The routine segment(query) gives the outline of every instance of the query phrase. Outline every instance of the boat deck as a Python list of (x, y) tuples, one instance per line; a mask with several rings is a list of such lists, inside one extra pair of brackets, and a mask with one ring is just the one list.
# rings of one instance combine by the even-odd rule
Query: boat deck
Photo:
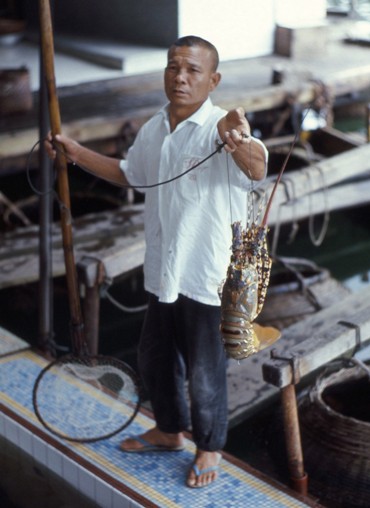
[(257, 508), (298, 508), (308, 506), (320, 506), (316, 501), (299, 496), (225, 453), (221, 463), (220, 476), (215, 484), (205, 489), (191, 489), (185, 486), (185, 479), (195, 448), (190, 438), (186, 439), (185, 451), (176, 453), (160, 454), (156, 453), (134, 454), (124, 454), (119, 449), (119, 443), (126, 436), (143, 432), (154, 424), (150, 415), (141, 410), (131, 425), (121, 433), (111, 438), (91, 444), (83, 444), (65, 441), (53, 436), (39, 422), (33, 410), (32, 401), (32, 388), (37, 375), (46, 364), (46, 360), (27, 347), (27, 343), (0, 328), (0, 373), (2, 390), (0, 397), (0, 435), (9, 443), (20, 449), (34, 461), (34, 469), (41, 468), (45, 474), (57, 475), (71, 489), (72, 505), (77, 496), (83, 496), (86, 503), (78, 506), (118, 507), (122, 508), (151, 507), (183, 507), (187, 506), (212, 507), (243, 507), (247, 505)]

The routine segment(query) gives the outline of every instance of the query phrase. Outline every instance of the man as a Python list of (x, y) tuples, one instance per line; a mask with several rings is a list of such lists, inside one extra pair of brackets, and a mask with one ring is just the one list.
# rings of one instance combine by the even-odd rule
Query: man
[[(241, 108), (227, 112), (213, 105), (209, 97), (220, 81), (217, 49), (211, 44), (197, 36), (179, 38), (169, 49), (164, 76), (165, 90), (169, 103), (142, 127), (124, 162), (95, 153), (64, 136), (57, 136), (57, 141), (63, 144), (68, 158), (98, 176), (119, 185), (130, 185), (145, 192), (145, 219), (146, 251), (144, 267), (145, 288), (149, 293), (149, 304), (139, 344), (138, 359), (139, 370), (152, 404), (156, 426), (142, 435), (126, 439), (121, 444), (121, 450), (131, 453), (141, 453), (149, 450), (178, 451), (183, 449), (184, 439), (183, 432), (191, 427), (197, 451), (186, 482), (189, 487), (202, 487), (210, 484), (217, 478), (222, 449), (227, 438), (226, 359), (219, 332), (220, 318), (220, 303), (217, 290), (226, 273), (230, 255), (232, 220), (245, 220), (249, 181), (265, 178), (267, 154), (264, 145), (250, 136), (250, 127)], [(224, 149), (180, 178), (164, 185), (155, 185), (177, 176), (202, 161), (224, 141)], [(187, 378), (189, 384), (190, 412), (184, 387)]]

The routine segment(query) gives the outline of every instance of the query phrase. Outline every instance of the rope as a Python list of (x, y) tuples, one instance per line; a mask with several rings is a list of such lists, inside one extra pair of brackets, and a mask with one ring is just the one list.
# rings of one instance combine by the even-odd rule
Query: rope
[(134, 307), (130, 307), (126, 306), (119, 302), (109, 293), (107, 289), (105, 289), (102, 293), (102, 297), (106, 297), (113, 305), (124, 312), (129, 313), (133, 313), (145, 311), (147, 309), (148, 305), (146, 304), (139, 306)]
[[(312, 213), (312, 195), (311, 191), (308, 195), (309, 201), (309, 217), (308, 219), (309, 235), (313, 245), (317, 246), (321, 245), (326, 235), (328, 228), (330, 216), (328, 208), (327, 197), (327, 188), (324, 177), (322, 169), (316, 166), (316, 168), (319, 172), (323, 183), (322, 191), (324, 196), (324, 204), (325, 208), (324, 213), (324, 217), (321, 229), (319, 235), (315, 238), (314, 227), (314, 219), (315, 215)], [(311, 177), (309, 171), (305, 172), (307, 173), (309, 183)]]

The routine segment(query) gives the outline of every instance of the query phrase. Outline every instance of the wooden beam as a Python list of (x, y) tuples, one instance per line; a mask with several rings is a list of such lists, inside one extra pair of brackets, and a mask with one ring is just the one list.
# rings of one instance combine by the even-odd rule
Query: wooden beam
[(354, 313), (349, 321), (340, 321), (321, 332), (316, 334), (304, 341), (291, 348), (288, 354), (279, 356), (277, 353), (271, 355), (271, 359), (263, 364), (262, 369), (263, 377), (266, 382), (278, 387), (282, 388), (291, 384), (296, 384), (300, 379), (333, 360), (356, 349), (356, 347), (361, 346), (370, 342), (370, 304), (366, 308)]
[[(63, 125), (63, 133), (82, 143), (93, 142), (97, 140), (113, 138), (119, 136), (123, 125), (127, 122), (135, 122), (139, 125), (145, 122), (158, 108), (149, 109), (143, 108), (138, 111), (136, 115), (122, 115), (119, 117), (94, 117), (81, 119), (69, 122)], [(39, 139), (38, 128), (33, 128), (16, 130), (0, 134), (0, 159), (4, 159), (29, 154), (32, 148)], [(35, 149), (36, 154), (38, 151), (38, 145)], [(4, 165), (2, 161), (0, 168)]]
[[(139, 204), (97, 214), (89, 214), (76, 219), (73, 224), (74, 234), (74, 247), (77, 266), (85, 257), (93, 257), (104, 265), (105, 278), (111, 280), (124, 275), (142, 266), (144, 260), (145, 244), (143, 224), (143, 205)], [(0, 289), (33, 282), (39, 279), (38, 240), (39, 227), (35, 225), (25, 228), (21, 228), (13, 233), (3, 235), (3, 241), (0, 247)], [(52, 251), (53, 277), (64, 275), (65, 269), (59, 224), (53, 224), (52, 231)]]
[(297, 199), (291, 199), (279, 205), (273, 204), (268, 222), (270, 226), (293, 222), (334, 211), (370, 203), (370, 179), (366, 180), (362, 180), (329, 188), (324, 186), (316, 192)]
[[(370, 144), (366, 144), (361, 146), (324, 160), (306, 166), (298, 170), (288, 172), (283, 175), (282, 180), (277, 189), (272, 206), (268, 223), (273, 224), (278, 220), (279, 210), (281, 206), (291, 202), (292, 206), (294, 199), (301, 207), (300, 199), (321, 191), (339, 183), (353, 179), (360, 176), (370, 176)], [(276, 176), (270, 176), (265, 182), (259, 185), (258, 191), (261, 195), (265, 191), (268, 196), (272, 189)], [(325, 209), (324, 205), (320, 206), (321, 212)], [(324, 198), (320, 200), (324, 204)], [(293, 220), (291, 215), (289, 220)]]

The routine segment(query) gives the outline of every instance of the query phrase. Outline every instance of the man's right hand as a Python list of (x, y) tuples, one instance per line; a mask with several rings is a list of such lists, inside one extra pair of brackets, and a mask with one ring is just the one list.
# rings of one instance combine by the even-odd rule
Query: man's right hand
[(62, 134), (56, 134), (54, 141), (50, 132), (44, 143), (46, 151), (50, 159), (54, 160), (59, 150), (63, 151), (68, 163), (74, 163), (84, 170), (115, 185), (122, 186), (129, 186), (129, 183), (120, 167), (120, 160), (112, 157), (100, 154), (80, 144), (74, 140)]
[[(57, 150), (60, 148), (64, 153), (67, 159), (67, 162), (77, 162), (79, 152), (81, 148), (81, 145), (72, 139), (62, 134), (57, 134), (53, 140), (51, 132), (50, 131), (44, 143), (45, 149), (50, 159), (54, 160), (56, 158)], [(61, 145), (57, 148), (55, 148), (54, 143)]]

